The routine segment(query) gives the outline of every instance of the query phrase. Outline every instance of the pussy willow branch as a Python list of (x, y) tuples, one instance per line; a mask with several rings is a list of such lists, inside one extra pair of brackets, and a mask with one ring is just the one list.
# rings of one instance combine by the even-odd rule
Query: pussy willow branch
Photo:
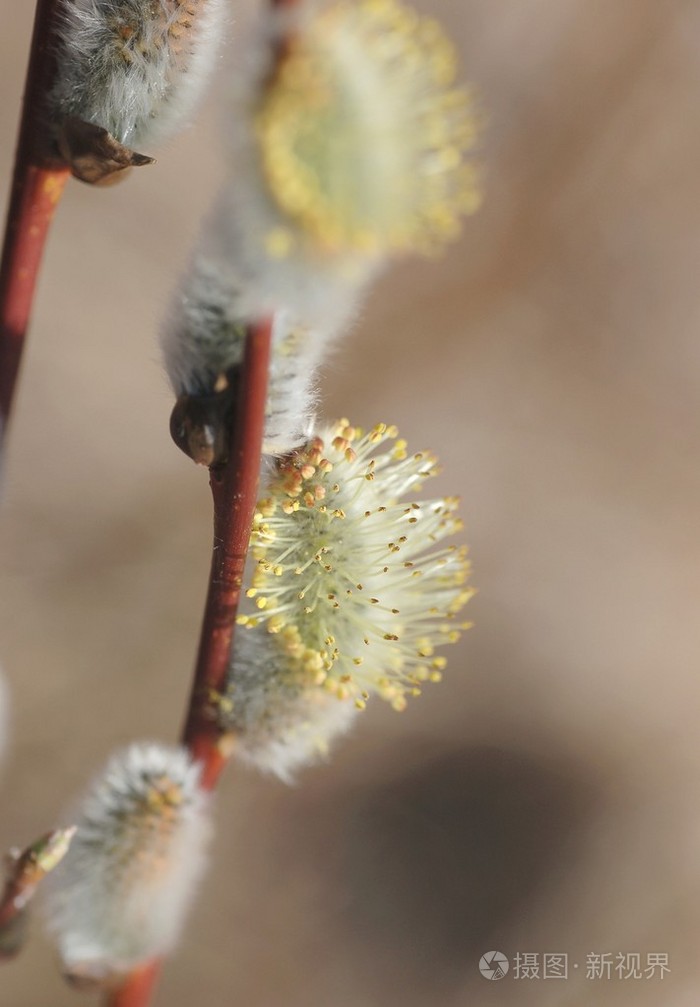
[(0, 443), (4, 437), (13, 402), (25, 339), (29, 324), (37, 278), (50, 225), (69, 173), (68, 168), (50, 157), (42, 121), (42, 107), (53, 72), (53, 63), (50, 50), (53, 23), (61, 0), (38, 0), (31, 46), (0, 271)]
[(182, 740), (196, 761), (202, 764), (201, 784), (207, 791), (214, 788), (228, 755), (216, 717), (215, 703), (225, 688), (248, 547), (257, 497), (264, 428), (271, 339), (272, 319), (267, 319), (249, 329), (238, 388), (236, 413), (233, 419), (228, 460), (224, 465), (210, 469), (210, 482), (214, 506), (214, 540), (209, 585), (195, 673)]
[[(208, 790), (214, 790), (230, 753), (213, 715), (212, 698), (222, 695), (234, 637), (236, 619), (257, 493), (263, 439), (272, 328), (271, 317), (251, 328), (248, 333), (238, 392), (238, 411), (234, 414), (229, 442), (230, 451), (227, 463), (209, 472), (214, 508), (214, 540), (209, 583), (197, 660), (182, 739), (183, 743), (202, 765), (202, 786)], [(157, 959), (134, 972), (118, 988), (107, 995), (104, 1007), (149, 1007), (163, 962)], [(272, 6), (280, 9), (294, 7), (300, 0), (270, 0)]]
[[(209, 583), (195, 671), (182, 738), (183, 743), (202, 766), (201, 784), (207, 790), (214, 790), (231, 751), (217, 723), (216, 700), (223, 692), (227, 675), (258, 488), (265, 418), (272, 325), (271, 317), (249, 328), (237, 392), (237, 407), (232, 418), (228, 462), (209, 471), (214, 509), (214, 538)], [(162, 962), (154, 961), (131, 973), (118, 988), (107, 993), (105, 1007), (146, 1007), (150, 1003)]]
[[(229, 456), (226, 463), (209, 471), (214, 509), (214, 538), (209, 583), (195, 672), (182, 738), (183, 743), (202, 766), (201, 785), (207, 790), (214, 790), (230, 754), (226, 741), (217, 724), (212, 700), (221, 695), (224, 688), (233, 642), (244, 571), (257, 495), (263, 440), (273, 319), (269, 318), (249, 328), (238, 388), (238, 407), (233, 417), (229, 441)], [(107, 994), (104, 1007), (146, 1007), (150, 1004), (162, 966), (162, 960), (156, 960), (131, 973), (119, 987)], [(293, 8), (300, 0), (269, 0), (274, 8)]]
[[(213, 790), (230, 754), (226, 740), (217, 724), (215, 701), (223, 693), (227, 676), (257, 495), (264, 430), (273, 319), (267, 318), (248, 329), (244, 359), (238, 380), (237, 403), (229, 439), (229, 456), (227, 462), (210, 470), (210, 482), (214, 506), (214, 542), (208, 592), (195, 672), (182, 740), (196, 761), (202, 764), (201, 784), (205, 790)], [(269, 0), (272, 7), (282, 9), (296, 7), (301, 0)]]

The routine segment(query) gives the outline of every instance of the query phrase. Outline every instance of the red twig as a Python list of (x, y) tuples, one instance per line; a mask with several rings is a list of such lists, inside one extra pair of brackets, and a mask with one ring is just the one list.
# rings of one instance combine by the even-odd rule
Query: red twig
[(121, 987), (110, 994), (107, 999), (107, 1007), (145, 1007), (150, 1003), (161, 969), (161, 961), (154, 961), (131, 973), (128, 979)]
[[(213, 790), (230, 754), (217, 721), (215, 700), (225, 689), (252, 523), (257, 497), (264, 427), (272, 325), (272, 318), (249, 328), (238, 390), (237, 408), (233, 417), (228, 462), (210, 472), (214, 509), (214, 537), (211, 568), (198, 654), (182, 742), (202, 765), (202, 787)], [(148, 1007), (162, 963), (156, 961), (129, 975), (120, 988), (107, 994), (105, 1007)]]
[(29, 323), (35, 287), (44, 247), (52, 218), (70, 170), (52, 157), (43, 120), (43, 106), (53, 71), (50, 48), (53, 23), (59, 0), (38, 0), (36, 11), (10, 201), (0, 271), (0, 416), (3, 436), (11, 409), (27, 330)]
[[(201, 785), (207, 790), (214, 790), (230, 753), (217, 722), (215, 700), (225, 690), (258, 487), (262, 448), (273, 320), (269, 318), (249, 328), (238, 388), (237, 408), (233, 417), (227, 463), (209, 470), (214, 509), (214, 538), (209, 583), (195, 671), (182, 738), (183, 743), (202, 766)], [(119, 989), (107, 995), (105, 1007), (148, 1007), (162, 964), (158, 959), (128, 977)], [(299, 0), (270, 0), (275, 7), (292, 7)]]
[(272, 321), (268, 319), (249, 329), (239, 384), (237, 410), (233, 420), (228, 461), (225, 465), (211, 470), (210, 482), (214, 505), (214, 538), (211, 569), (198, 655), (183, 740), (195, 759), (203, 764), (202, 783), (205, 789), (213, 789), (228, 755), (221, 743), (221, 733), (212, 709), (212, 698), (220, 695), (225, 687), (249, 541), (257, 496), (265, 415)]

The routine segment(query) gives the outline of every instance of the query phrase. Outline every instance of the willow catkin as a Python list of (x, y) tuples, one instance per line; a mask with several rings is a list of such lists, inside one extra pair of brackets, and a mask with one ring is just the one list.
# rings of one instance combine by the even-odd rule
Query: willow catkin
[(151, 744), (135, 744), (115, 754), (70, 816), (77, 829), (68, 855), (49, 880), (46, 910), (48, 926), (55, 938), (67, 975), (76, 978), (103, 979), (129, 970), (152, 957), (169, 951), (178, 938), (198, 880), (202, 875), (210, 826), (206, 797), (198, 786), (199, 771), (184, 749)]
[(414, 496), (424, 481), (437, 474), (436, 459), (426, 452), (409, 453), (395, 428), (380, 424), (365, 433), (345, 421), (319, 430), (306, 444), (276, 463), (255, 514), (251, 543), (254, 571), (246, 593), (253, 611), (241, 615), (222, 714), (226, 727), (236, 735), (242, 757), (283, 777), (326, 753), (333, 738), (351, 727), (354, 712), (364, 708), (371, 695), (378, 695), (401, 711), (426, 682), (439, 682), (447, 662), (439, 648), (456, 641), (466, 626), (459, 614), (474, 592), (467, 584), (470, 570), (465, 547), (444, 542), (462, 529), (455, 498), (424, 499)]
[(66, 0), (59, 13), (56, 80), (50, 96), (51, 119), (58, 124), (71, 117), (106, 129), (117, 141), (132, 148), (153, 145), (186, 124), (215, 66), (217, 48), (225, 28), (227, 13), (226, 0)]

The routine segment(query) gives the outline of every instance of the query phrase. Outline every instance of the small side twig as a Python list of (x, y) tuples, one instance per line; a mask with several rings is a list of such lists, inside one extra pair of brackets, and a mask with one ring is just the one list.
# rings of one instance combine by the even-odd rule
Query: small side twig
[(0, 961), (12, 958), (21, 950), (24, 940), (27, 908), (35, 894), (40, 883), (48, 873), (55, 869), (67, 853), (76, 829), (72, 827), (52, 831), (21, 852), (11, 853), (8, 857), (8, 875), (0, 901)]
[(54, 69), (51, 54), (52, 32), (59, 0), (38, 0), (36, 10), (24, 98), (0, 271), (0, 440), (4, 435), (11, 410), (42, 256), (53, 215), (70, 172), (67, 166), (52, 154), (44, 134), (42, 116), (43, 106)]

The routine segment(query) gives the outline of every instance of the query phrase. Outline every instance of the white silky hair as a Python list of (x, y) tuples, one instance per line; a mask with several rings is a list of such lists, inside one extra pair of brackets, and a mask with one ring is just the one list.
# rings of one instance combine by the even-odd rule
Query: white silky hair
[(219, 375), (242, 362), (247, 325), (273, 313), (273, 342), (268, 391), (264, 452), (271, 454), (285, 454), (305, 440), (313, 424), (317, 399), (316, 375), (320, 363), (344, 330), (349, 327), (356, 308), (358, 290), (343, 286), (330, 301), (322, 278), (308, 276), (305, 295), (294, 297), (294, 306), (267, 293), (275, 287), (266, 285), (267, 261), (249, 254), (248, 244), (255, 236), (244, 234), (229, 204), (229, 197), (225, 192), (206, 221), (199, 245), (177, 291), (160, 337), (165, 367), (175, 394), (211, 395)]
[(359, 713), (352, 700), (340, 699), (317, 685), (302, 685), (290, 678), (284, 656), (275, 646), (275, 638), (262, 627), (258, 629), (241, 629), (236, 636), (228, 683), (228, 696), (232, 707), (224, 716), (224, 726), (236, 735), (235, 755), (264, 772), (274, 774), (287, 783), (293, 782), (299, 769), (327, 758), (331, 742), (348, 732)]
[(50, 98), (52, 118), (59, 123), (67, 117), (74, 117), (105, 128), (119, 141), (128, 146), (139, 147), (160, 141), (186, 123), (202, 93), (216, 61), (216, 51), (225, 29), (228, 5), (226, 0), (66, 0), (61, 12), (58, 28), (57, 77)]
[[(246, 140), (246, 124), (241, 121), (235, 126), (242, 136), (230, 181), (219, 200), (219, 220), (226, 222), (226, 243), (245, 286), (246, 299), (251, 311), (258, 315), (273, 311), (276, 307), (285, 306), (313, 324), (341, 325), (351, 315), (364, 291), (379, 273), (384, 263), (376, 257), (341, 253), (329, 253), (318, 247), (283, 216), (266, 187), (252, 131)], [(274, 251), (274, 243), (278, 237), (291, 240), (291, 246), (283, 252)]]
[[(168, 952), (176, 942), (197, 883), (203, 872), (210, 831), (207, 796), (198, 787), (199, 770), (184, 749), (151, 744), (135, 744), (113, 755), (69, 820), (78, 827), (67, 856), (47, 881), (46, 918), (68, 973), (84, 974), (97, 978), (123, 973), (149, 958)], [(151, 798), (165, 787), (173, 787), (178, 795), (173, 804), (158, 806)]]
[[(211, 395), (218, 377), (242, 361), (247, 326), (272, 315), (274, 322), (264, 453), (283, 454), (302, 444), (312, 429), (318, 397), (316, 375), (323, 358), (354, 321), (361, 298), (384, 264), (378, 257), (356, 254), (331, 254), (315, 245), (277, 206), (266, 184), (255, 127), (256, 106), (275, 57), (275, 42), (290, 23), (289, 13), (279, 14), (263, 4), (242, 51), (233, 54), (224, 133), (227, 137), (231, 171), (204, 225), (197, 248), (174, 299), (160, 340), (167, 372), (176, 395)], [(305, 15), (295, 12), (292, 21)]]

